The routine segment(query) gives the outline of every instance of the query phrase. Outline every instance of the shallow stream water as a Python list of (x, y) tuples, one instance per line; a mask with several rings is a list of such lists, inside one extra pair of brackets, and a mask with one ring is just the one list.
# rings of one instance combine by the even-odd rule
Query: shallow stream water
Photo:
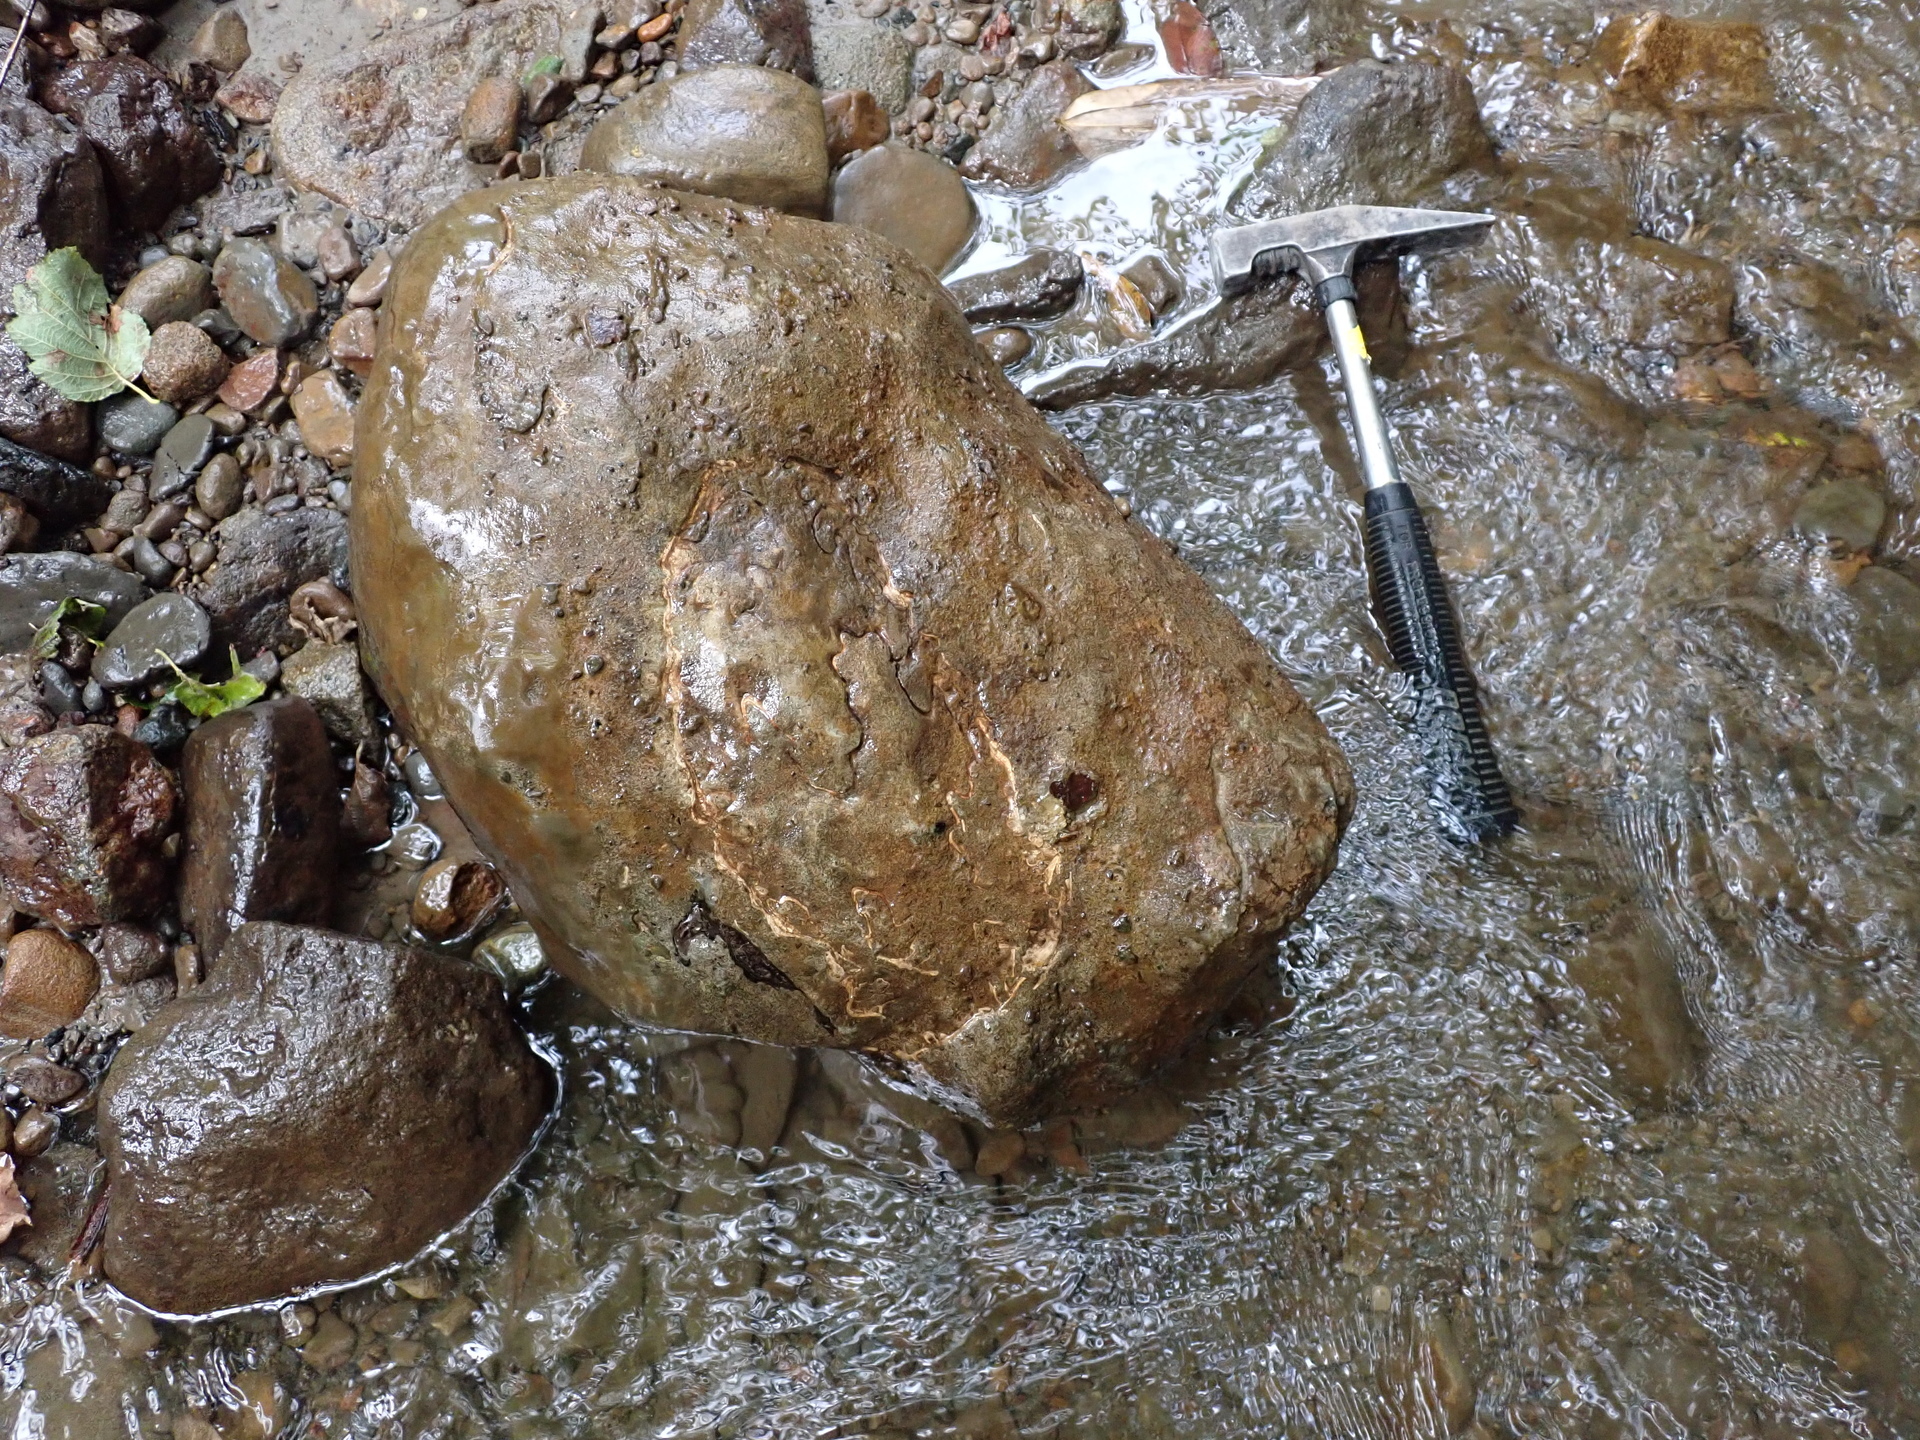
[[(1888, 577), (1920, 577), (1913, 395), (1920, 275), (1900, 228), (1920, 216), (1920, 17), (1867, 0), (1710, 4), (1688, 13), (1766, 25), (1777, 104), (1733, 121), (1619, 107), (1588, 59), (1599, 25), (1587, 7), (1527, 0), (1319, 9), (1262, 42), (1269, 65), (1338, 53), (1443, 54), (1468, 65), (1503, 164), (1457, 197), (1509, 215), (1484, 245), (1406, 272), (1407, 357), (1384, 387), (1409, 477), (1427, 500), (1526, 829), (1502, 848), (1463, 852), (1435, 834), (1396, 682), (1366, 611), (1355, 478), (1331, 371), (1306, 370), (1251, 393), (1090, 405), (1056, 417), (1115, 493), (1194, 565), (1267, 643), (1349, 752), (1362, 797), (1336, 874), (1250, 993), (1163, 1086), (1110, 1114), (1008, 1143), (944, 1115), (847, 1059), (636, 1033), (557, 984), (527, 1002), (566, 1079), (560, 1116), (520, 1179), (435, 1257), (310, 1309), (158, 1327), (91, 1282), (55, 1291), (0, 1269), (2, 1416), (12, 1436), (225, 1435), (791, 1436), (1920, 1436), (1920, 703), (1920, 624)], [(1759, 395), (1677, 399), (1673, 350), (1634, 347), (1630, 287), (1568, 237), (1567, 213), (1674, 243), (1733, 267), (1735, 341), (1763, 383)], [(1084, 208), (1086, 178), (1033, 209), (990, 204), (989, 245), (1075, 236), (1118, 255), (1144, 239), (1178, 253), (1213, 190), (1120, 207), (1153, 234)], [(1791, 525), (1807, 490), (1840, 479), (1883, 497), (1874, 563), (1833, 555)]]

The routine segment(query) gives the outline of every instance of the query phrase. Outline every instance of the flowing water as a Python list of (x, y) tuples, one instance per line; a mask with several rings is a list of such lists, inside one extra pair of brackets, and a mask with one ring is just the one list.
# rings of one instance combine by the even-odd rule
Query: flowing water
[[(1163, 1086), (1104, 1116), (1007, 1146), (831, 1054), (794, 1055), (630, 1030), (555, 984), (528, 1000), (530, 1024), (553, 1047), (566, 1095), (552, 1131), (521, 1176), (469, 1229), (396, 1277), (322, 1301), (324, 1307), (158, 1327), (93, 1283), (51, 1291), (0, 1268), (5, 1400), (12, 1435), (336, 1436), (1920, 1436), (1920, 616), (1901, 587), (1919, 574), (1913, 355), (1920, 18), (1869, 0), (1727, 1), (1693, 9), (1767, 26), (1776, 102), (1728, 120), (1619, 107), (1591, 60), (1592, 11), (1555, 0), (1374, 5), (1346, 16), (1382, 55), (1444, 54), (1470, 67), (1504, 172), (1457, 197), (1510, 216), (1485, 244), (1406, 271), (1406, 356), (1384, 388), (1411, 479), (1428, 501), (1526, 829), (1504, 847), (1463, 852), (1437, 837), (1405, 724), (1406, 707), (1366, 611), (1356, 481), (1330, 371), (1310, 369), (1255, 392), (1108, 403), (1063, 412), (1057, 422), (1145, 524), (1176, 546), (1267, 643), (1355, 763), (1361, 798), (1339, 868), (1268, 972)], [(988, 252), (1047, 237), (1084, 241), (1098, 259), (1159, 244), (1189, 277), (1247, 136), (1189, 122), (1098, 177), (1134, 188), (1104, 206), (1086, 175), (1030, 207), (989, 204)], [(1675, 398), (1674, 348), (1637, 350), (1633, 270), (1569, 235), (1632, 230), (1731, 266), (1738, 291), (1735, 350), (1712, 351), (1736, 393)], [(1874, 564), (1794, 533), (1800, 499), (1840, 481), (1885, 501)], [(1269, 44), (1312, 46), (1330, 9)]]

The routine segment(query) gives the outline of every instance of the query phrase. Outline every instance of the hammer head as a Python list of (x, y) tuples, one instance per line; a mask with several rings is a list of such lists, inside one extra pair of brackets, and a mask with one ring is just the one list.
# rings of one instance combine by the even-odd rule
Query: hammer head
[(1364, 251), (1368, 257), (1428, 248), (1459, 239), (1493, 222), (1494, 216), (1474, 213), (1390, 207), (1348, 205), (1242, 226), (1220, 232), (1212, 239), (1215, 280), (1222, 294), (1234, 294), (1250, 289), (1261, 272), (1298, 269), (1314, 284), (1335, 275), (1350, 275), (1357, 256)]

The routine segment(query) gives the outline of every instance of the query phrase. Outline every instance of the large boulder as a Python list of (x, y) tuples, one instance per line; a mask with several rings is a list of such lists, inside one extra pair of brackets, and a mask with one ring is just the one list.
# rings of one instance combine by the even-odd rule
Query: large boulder
[(183, 95), (164, 74), (137, 56), (123, 54), (72, 63), (55, 72), (41, 87), (38, 97), (48, 109), (71, 118), (98, 152), (115, 220), (128, 231), (156, 231), (175, 207), (212, 189), (223, 177), (220, 159), (189, 110)]
[(304, 927), (256, 922), (237, 931), (210, 979), (161, 1011), (117, 1056), (100, 1094), (99, 1135), (110, 1177), (103, 1259), (109, 1279), (134, 1299), (165, 1313), (199, 1313), (349, 1280), (405, 1259), (475, 1209), (524, 1153), (548, 1105), (550, 1080), (508, 1014), (497, 980), (474, 965)]
[(469, 161), (463, 147), (459, 123), (470, 93), (483, 79), (521, 76), (543, 56), (559, 54), (571, 6), (568, 0), (498, 0), (437, 24), (414, 27), (351, 50), (335, 59), (306, 65), (287, 85), (274, 112), (272, 137), (277, 173), (302, 189), (321, 192), (366, 217), (412, 228), (466, 190), (487, 184), (495, 168)]
[(564, 971), (627, 1015), (667, 1026), (877, 1052), (1001, 1123), (1108, 1097), (1180, 1049), (1222, 1006), (1329, 872), (1352, 796), (1345, 760), (1262, 648), (1168, 549), (1127, 519), (1081, 462), (982, 356), (951, 299), (903, 252), (863, 230), (585, 176), (493, 189), (461, 200), (411, 239), (386, 297), (386, 344), (360, 404), (352, 535), (362, 638), (375, 680)]
[(26, 354), (4, 332), (4, 322), (12, 317), (11, 296), (30, 268), (52, 250), (74, 245), (96, 264), (104, 262), (108, 238), (108, 213), (104, 178), (94, 148), (69, 120), (58, 118), (27, 100), (0, 104), (0, 435), (40, 452), (77, 460), (88, 454), (91, 436), (87, 407), (65, 399), (30, 373)]

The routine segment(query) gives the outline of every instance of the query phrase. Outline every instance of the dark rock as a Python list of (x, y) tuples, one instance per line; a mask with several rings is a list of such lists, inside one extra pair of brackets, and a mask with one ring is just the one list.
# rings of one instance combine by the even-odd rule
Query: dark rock
[(137, 272), (115, 301), (123, 312), (139, 315), (152, 330), (174, 321), (189, 321), (214, 303), (211, 275), (207, 267), (185, 256), (169, 256)]
[[(36, 1040), (80, 1018), (98, 988), (99, 974), (94, 958), (83, 948), (54, 929), (40, 928), (21, 931), (7, 943), (4, 974), (0, 974), (0, 1034), (16, 1040)], [(68, 1095), (45, 1103), (60, 1104)], [(36, 1094), (29, 1097), (44, 1102), (46, 1097)]]
[(791, 75), (748, 65), (720, 65), (647, 86), (596, 122), (581, 154), (580, 169), (659, 182), (676, 188), (816, 216), (825, 214), (828, 178), (825, 122), (819, 92)]
[(189, 597), (172, 591), (158, 594), (136, 606), (110, 633), (92, 660), (92, 679), (110, 689), (127, 689), (170, 673), (169, 659), (184, 669), (192, 666), (207, 654), (211, 637), (209, 617), (203, 607)]
[(106, 624), (116, 624), (147, 595), (147, 587), (137, 578), (92, 556), (56, 551), (0, 557), (0, 654), (12, 654), (28, 649), (36, 632), (63, 599), (76, 598), (106, 607)]
[(348, 582), (347, 518), (330, 509), (303, 508), (271, 516), (249, 507), (220, 524), (216, 531), (220, 547), (220, 562), (200, 579), (191, 592), (208, 611), (213, 623), (213, 645), (217, 654), (235, 646), (243, 656), (299, 644), (302, 637), (290, 622), (287, 600), (294, 589), (309, 581), (326, 578), (344, 589)]
[(105, 926), (98, 932), (93, 943), (94, 956), (109, 978), (118, 985), (132, 985), (172, 971), (172, 950), (165, 940), (154, 931), (133, 925), (116, 923)]
[(405, 1259), (472, 1211), (513, 1167), (530, 1142), (549, 1102), (550, 1079), (511, 1021), (497, 983), (476, 966), (294, 925), (253, 924), (237, 932), (207, 982), (179, 999), (123, 1047), (101, 1092), (99, 1124), (111, 1184), (103, 1263), (112, 1283), (143, 1304), (171, 1313), (202, 1312), (349, 1280)]
[(135, 56), (124, 54), (69, 64), (52, 75), (40, 88), (39, 97), (48, 110), (71, 117), (99, 153), (116, 222), (130, 231), (155, 231), (177, 205), (195, 198), (219, 184), (222, 172), (218, 156), (192, 117), (180, 91), (157, 69)]
[(157, 46), (165, 36), (164, 28), (150, 16), (141, 14), (130, 8), (108, 7), (100, 12), (99, 35), (110, 53), (131, 53), (144, 56)]
[(344, 802), (343, 835), (351, 844), (363, 848), (371, 848), (386, 843), (392, 836), (391, 814), (392, 806), (390, 788), (380, 768), (356, 756), (352, 780)]
[(561, 0), (497, 0), (437, 24), (415, 27), (349, 51), (336, 60), (310, 62), (286, 85), (273, 120), (273, 147), (279, 173), (303, 189), (317, 191), (369, 218), (414, 227), (462, 193), (492, 180), (492, 167), (473, 164), (462, 155), (459, 122), (467, 97), (484, 78), (497, 75), (523, 76), (542, 56), (559, 54), (568, 8)]
[[(0, 435), (28, 449), (72, 461), (85, 461), (92, 453), (91, 406), (67, 400), (31, 373), (28, 356), (0, 330)], [(10, 304), (0, 303), (10, 313)]]
[(84, 704), (81, 683), (63, 666), (52, 660), (43, 663), (40, 672), (40, 692), (43, 705), (55, 716), (67, 715), (83, 710)]
[(134, 728), (133, 737), (160, 755), (170, 755), (179, 749), (190, 733), (189, 716), (182, 706), (172, 703), (157, 704)]
[(124, 456), (135, 457), (151, 455), (179, 420), (179, 412), (172, 406), (163, 402), (149, 400), (131, 392), (126, 392), (103, 403), (98, 407), (101, 441), (108, 448)]
[(187, 415), (171, 427), (154, 454), (154, 461), (149, 480), (149, 496), (155, 500), (170, 499), (187, 491), (211, 454), (215, 435), (211, 420), (205, 413)]
[(1133, 285), (1145, 302), (1154, 319), (1159, 319), (1178, 305), (1183, 293), (1181, 281), (1161, 254), (1149, 251), (1135, 257), (1119, 267), (1117, 273)]
[[(50, 251), (75, 246), (96, 265), (104, 262), (109, 234), (104, 178), (94, 149), (72, 124), (23, 99), (0, 104), (0, 326), (12, 315), (11, 297), (30, 269)], [(30, 373), (26, 356), (0, 328), (0, 435), (38, 452), (76, 460), (87, 458), (90, 436), (86, 407), (65, 399)]]
[[(34, 1225), (19, 1232), (14, 1249), (48, 1277), (58, 1276), (68, 1268), (70, 1250), (85, 1223), (96, 1187), (99, 1156), (92, 1145), (69, 1142), (58, 1143), (59, 1120), (37, 1107), (28, 1107), (14, 1125), (14, 1152), (29, 1160), (18, 1168), (18, 1184), (34, 1215)], [(59, 1440), (81, 1440), (85, 1433), (84, 1422), (67, 1430)], [(53, 1428), (48, 1426), (49, 1440), (53, 1440)]]
[(155, 589), (163, 589), (168, 586), (178, 568), (147, 536), (135, 535), (131, 540), (126, 559), (136, 573)]
[(1095, 87), (1072, 65), (1062, 60), (1039, 66), (1011, 101), (995, 112), (994, 126), (968, 152), (961, 168), (967, 178), (1001, 184), (1021, 191), (1045, 185), (1081, 158), (1068, 132), (1056, 122), (1072, 101)]
[(241, 331), (261, 346), (285, 347), (305, 335), (318, 313), (318, 297), (311, 278), (261, 240), (242, 238), (227, 243), (213, 266), (213, 282), (220, 299)]
[[(363, 397), (352, 516), (359, 636), (371, 675), (564, 973), (650, 1024), (890, 1054), (994, 1117), (1021, 1119), (1128, 1087), (1208, 1024), (1330, 869), (1352, 791), (1341, 755), (1266, 653), (1201, 581), (1123, 514), (1074, 453), (989, 364), (938, 282), (865, 231), (577, 175), (469, 195), (413, 236), (396, 265), (383, 321), (391, 342)], [(603, 350), (522, 296), (564, 293), (569, 311), (658, 317)], [(530, 422), (500, 400), (536, 383), (547, 400)], [(759, 698), (778, 692), (779, 740), (758, 739)], [(670, 278), (725, 264), (728, 284), (692, 289)], [(525, 543), (482, 542), (509, 513)], [(576, 552), (600, 568), (570, 586)]]
[[(7, 1070), (6, 1081), (29, 1101), (51, 1109), (65, 1104), (81, 1093), (87, 1085), (83, 1075), (43, 1057), (26, 1055), (11, 1062)], [(5, 996), (0, 992), (0, 1010), (5, 1008)], [(90, 958), (87, 966), (92, 969)]]
[(1351, 63), (1326, 76), (1303, 100), (1288, 135), (1260, 167), (1236, 208), (1243, 215), (1289, 214), (1342, 204), (1409, 205), (1453, 172), (1493, 155), (1467, 75), (1450, 66), (1421, 62), (1388, 65), (1369, 60)]
[(834, 178), (832, 219), (838, 223), (861, 226), (902, 246), (937, 275), (963, 251), (974, 228), (976, 213), (972, 198), (958, 172), (945, 160), (894, 141), (864, 152), (842, 168)]
[(40, 735), (0, 756), (0, 874), (14, 907), (68, 929), (145, 918), (162, 904), (173, 869), (163, 846), (174, 827), (178, 799), (171, 776), (146, 747), (106, 726), (87, 725)]
[(316, 923), (329, 919), (335, 894), (341, 807), (332, 753), (318, 715), (305, 699), (286, 698), (264, 701), (203, 723), (189, 738), (180, 761), (186, 808), (186, 847), (180, 886), (180, 914), (210, 965), (217, 967), (227, 938), (235, 928), (252, 919)]
[(968, 320), (975, 324), (1000, 324), (1011, 321), (1047, 319), (1065, 312), (1077, 300), (1084, 278), (1084, 265), (1075, 253), (1042, 249), (1033, 252), (1006, 266), (948, 282), (947, 287)]
[(815, 76), (809, 20), (805, 0), (691, 0), (681, 17), (677, 56), (683, 70), (730, 64), (763, 66), (792, 73), (811, 83)]
[(0, 438), (0, 491), (18, 498), (45, 525), (57, 530), (99, 514), (112, 499), (113, 487), (108, 480), (90, 471)]

